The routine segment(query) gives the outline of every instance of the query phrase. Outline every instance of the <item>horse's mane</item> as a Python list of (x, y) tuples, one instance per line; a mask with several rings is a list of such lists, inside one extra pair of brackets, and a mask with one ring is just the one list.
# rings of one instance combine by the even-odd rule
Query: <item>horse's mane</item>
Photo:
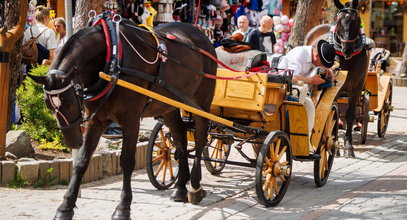
[(80, 30), (76, 33), (70, 37), (63, 47), (58, 56), (56, 62), (57, 60), (57, 65), (59, 65), (63, 59), (60, 59), (66, 56), (71, 50), (75, 48), (74, 45), (76, 42), (84, 36), (86, 36), (93, 33), (101, 30), (101, 27), (99, 26), (91, 26), (93, 27), (88, 27)]

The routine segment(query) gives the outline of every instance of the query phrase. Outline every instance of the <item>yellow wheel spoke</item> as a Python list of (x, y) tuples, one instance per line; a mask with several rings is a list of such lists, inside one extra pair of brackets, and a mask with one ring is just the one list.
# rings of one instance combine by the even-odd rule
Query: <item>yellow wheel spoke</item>
[(268, 174), (266, 177), (266, 179), (262, 186), (263, 191), (266, 191), (270, 182), (271, 176), (271, 174)]
[(281, 158), (286, 151), (287, 147), (288, 146), (284, 146), (282, 150), (278, 156), (277, 161), (280, 161)]
[(279, 164), (282, 166), (287, 165), (289, 162), (290, 161), (285, 161)]
[(271, 163), (267, 157), (265, 158), (264, 159), (264, 160), (266, 163), (268, 167), (272, 167), (273, 163), (272, 165), (272, 161)]
[(158, 148), (162, 151), (166, 151), (163, 147), (158, 144), (154, 144), (154, 146)]
[(278, 161), (278, 159), (276, 159), (279, 154), (281, 141), (280, 137), (277, 141), (277, 142), (274, 155), (276, 156), (275, 161)]
[(275, 154), (274, 148), (275, 150), (274, 145), (274, 143), (271, 143), (270, 150), (269, 148), (270, 153), (270, 157), (271, 161), (275, 161), (276, 159), (275, 155), (274, 152)]
[(164, 161), (161, 161), (161, 162), (158, 169), (157, 170), (154, 175), (156, 177), (157, 177), (161, 170), (163, 166), (166, 161), (162, 160)]
[(227, 155), (228, 151), (226, 147), (226, 144), (222, 144), (222, 148), (225, 155), (226, 153)]
[(164, 164), (163, 172), (162, 179), (162, 183), (165, 183), (165, 179), (167, 171), (167, 164), (168, 160), (166, 160)]
[(279, 192), (278, 185), (277, 184), (277, 180), (275, 177), (273, 182), (274, 184), (274, 191), (276, 196), (278, 196)]
[(285, 179), (283, 175), (279, 175), (279, 177), (284, 183), (285, 181)]
[(168, 160), (169, 170), (170, 173), (170, 177), (173, 178), (174, 177), (172, 164), (171, 160)]
[(161, 142), (163, 143), (164, 147), (168, 147), (167, 142), (166, 143), (167, 139), (164, 134), (163, 129), (160, 130)]
[(271, 199), (272, 197), (273, 185), (273, 181), (275, 181), (275, 178), (272, 178), (270, 183), (268, 185), (268, 199)]
[(156, 161), (161, 160), (165, 158), (165, 155), (164, 154), (160, 154), (160, 155), (153, 159), (152, 160), (153, 163), (158, 162)]

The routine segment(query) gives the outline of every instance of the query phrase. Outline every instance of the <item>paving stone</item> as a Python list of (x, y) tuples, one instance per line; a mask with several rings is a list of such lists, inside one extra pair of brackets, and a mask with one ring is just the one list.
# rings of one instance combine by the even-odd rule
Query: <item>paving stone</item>
[(38, 179), (39, 167), (39, 165), (37, 161), (31, 161), (33, 162), (26, 161), (28, 162), (17, 162), (16, 167), (17, 165), (18, 172), (21, 176), (24, 179), (30, 184), (31, 184), (35, 183)]
[(0, 161), (1, 163), (1, 183), (3, 185), (5, 185), (14, 180), (15, 175), (15, 171), (16, 167), (14, 162), (12, 161)]

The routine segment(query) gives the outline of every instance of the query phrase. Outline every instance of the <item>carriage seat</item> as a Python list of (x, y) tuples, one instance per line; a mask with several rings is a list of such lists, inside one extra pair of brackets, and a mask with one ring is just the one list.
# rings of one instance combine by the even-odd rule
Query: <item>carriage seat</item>
[[(218, 60), (219, 60), (231, 68), (242, 72), (246, 71), (247, 67), (253, 63), (253, 67), (259, 58), (260, 60), (262, 55), (259, 56), (261, 57), (255, 58), (260, 54), (265, 53), (258, 50), (250, 50), (237, 53), (233, 53), (225, 51), (221, 47), (217, 47), (215, 50), (217, 55)], [(218, 68), (221, 69), (226, 69), (222, 65), (218, 64)], [(257, 58), (254, 60), (252, 59)]]
[(390, 52), (387, 50), (383, 48), (373, 48), (371, 53), (371, 57), (369, 65), (369, 72), (375, 72), (378, 65), (379, 64), (381, 64), (381, 66), (380, 66), (383, 71), (386, 71), (387, 68), (390, 64)]

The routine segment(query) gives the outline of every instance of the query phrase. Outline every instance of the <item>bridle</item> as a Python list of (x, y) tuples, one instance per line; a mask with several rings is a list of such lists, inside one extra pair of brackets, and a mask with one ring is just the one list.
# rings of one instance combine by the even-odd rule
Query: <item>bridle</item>
[[(47, 96), (56, 118), (58, 122), (58, 128), (62, 130), (71, 128), (79, 123), (82, 123), (91, 119), (89, 118), (84, 119), (83, 114), (84, 114), (83, 107), (83, 103), (82, 86), (79, 84), (73, 82), (75, 81), (71, 81), (68, 85), (62, 88), (58, 89), (48, 90), (43, 87), (44, 92)], [(79, 114), (76, 119), (70, 122), (67, 120), (66, 113), (61, 112), (60, 109), (62, 102), (60, 97), (65, 93), (72, 90), (74, 92)], [(60, 70), (50, 70), (47, 74), (52, 74), (65, 75), (65, 72)], [(63, 123), (58, 119), (60, 118), (62, 119)]]
[[(338, 35), (340, 41), (344, 43), (354, 43), (359, 39), (360, 35), (358, 34), (357, 34), (354, 39), (343, 39), (342, 36)], [(352, 8), (342, 8), (344, 9), (340, 9), (337, 15), (338, 17), (340, 13), (349, 13), (349, 11), (353, 11), (357, 13), (358, 15), (358, 11), (356, 9)], [(335, 25), (338, 26), (338, 23)]]

